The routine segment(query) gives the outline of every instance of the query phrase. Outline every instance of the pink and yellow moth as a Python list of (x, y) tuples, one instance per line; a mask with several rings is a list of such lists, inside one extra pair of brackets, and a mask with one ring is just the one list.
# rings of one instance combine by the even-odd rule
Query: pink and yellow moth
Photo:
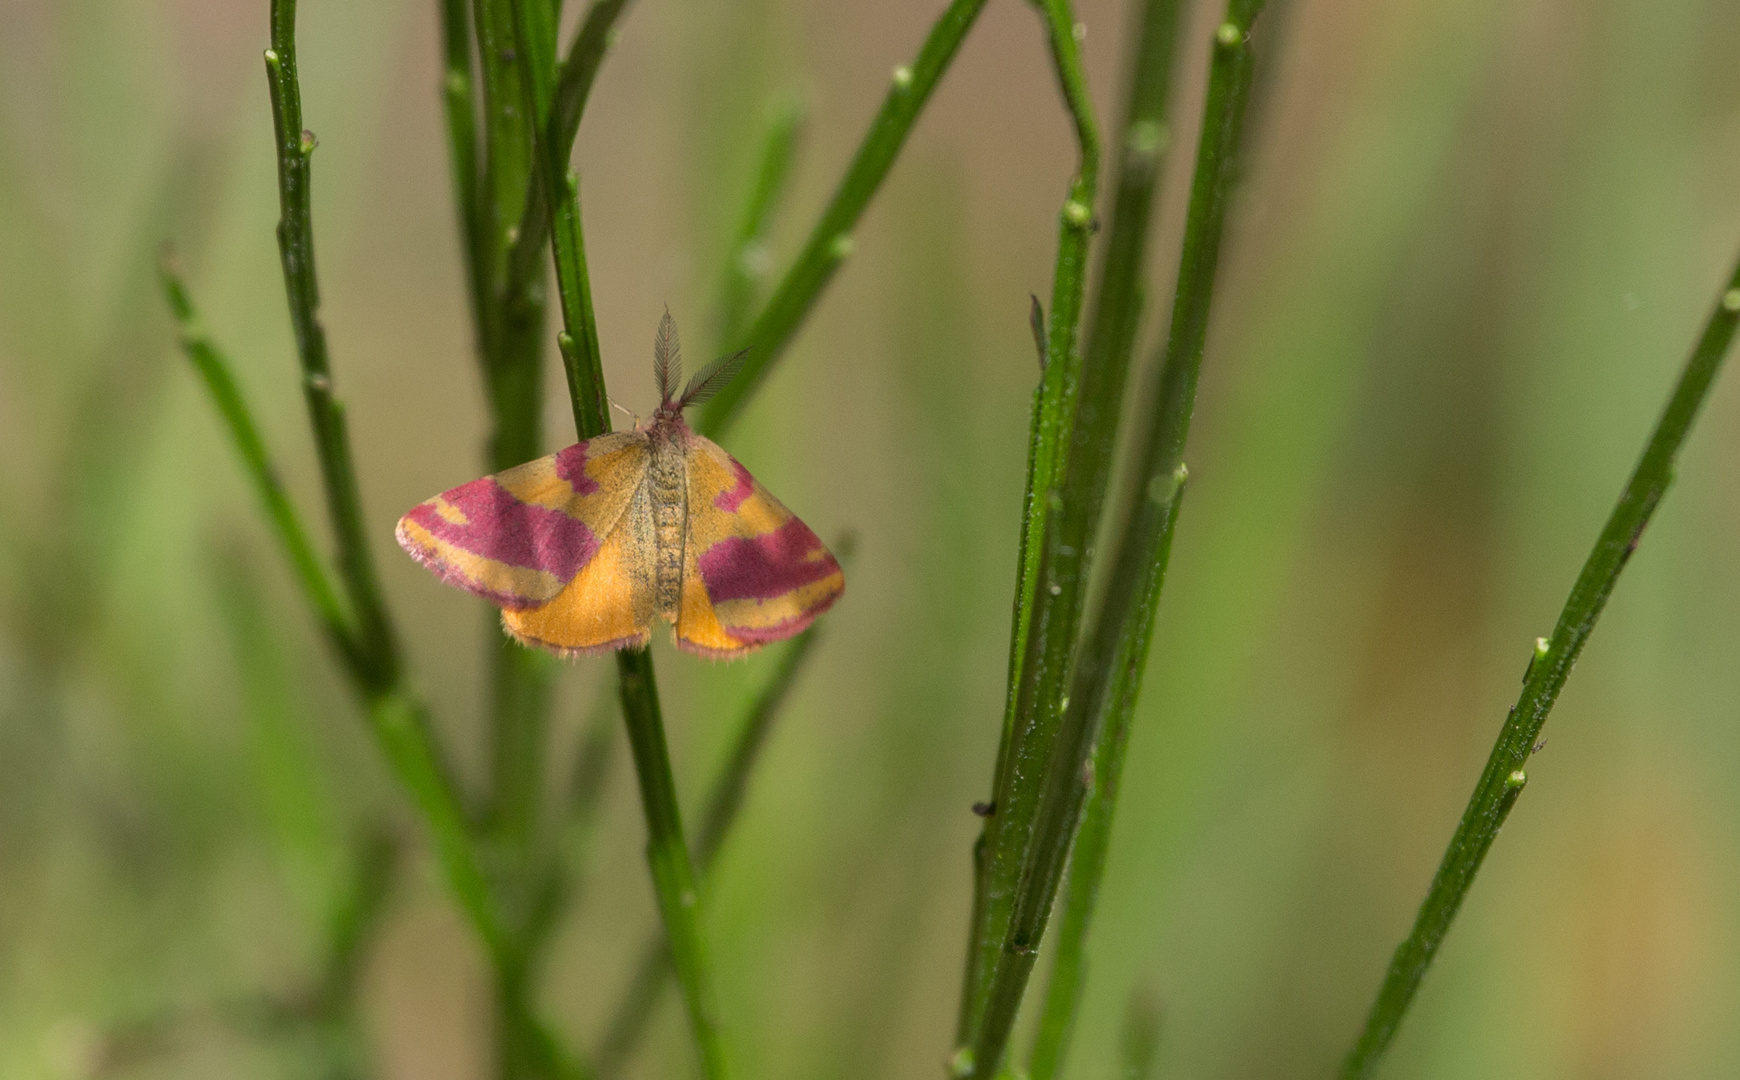
[(735, 374), (743, 354), (716, 361), (676, 393), (681, 367), (675, 323), (666, 312), (655, 337), (655, 373), (662, 402), (652, 417), (628, 431), (600, 435), (552, 455), (451, 489), (417, 506), (400, 520), (395, 535), (403, 548), (442, 580), (500, 605), (505, 629), (520, 641), (567, 656), (646, 645), (656, 615), (670, 621), (678, 647), (707, 657), (732, 658), (801, 632), (839, 597), (845, 585), (840, 565), (812, 531), (772, 496), (729, 454), (685, 424), (683, 408), (704, 401)]

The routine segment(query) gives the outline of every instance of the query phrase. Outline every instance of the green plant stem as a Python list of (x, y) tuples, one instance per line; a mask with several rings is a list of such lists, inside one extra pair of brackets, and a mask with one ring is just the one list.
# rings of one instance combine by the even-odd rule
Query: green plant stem
[[(474, 17), (483, 87), (484, 124), (483, 217), (487, 223), (486, 264), (472, 271), (488, 282), (488, 328), (478, 337), (487, 345), (481, 357), (489, 393), (492, 421), (487, 468), (496, 472), (535, 458), (542, 452), (543, 342), (546, 306), (542, 278), (516, 286), (510, 279), (508, 257), (534, 169), (534, 115), (527, 107), (525, 69), (546, 69), (555, 62), (553, 14), (549, 4), (540, 4), (528, 42), (521, 45), (510, 0), (474, 0)], [(543, 750), (547, 735), (553, 666), (546, 657), (524, 648), (493, 629), (497, 615), (490, 609), (492, 676), (488, 820), (493, 840), (503, 846), (504, 882), (522, 893), (526, 885), (543, 785)]]
[[(998, 1067), (1009, 1030), (992, 999), (993, 986), (1008, 994), (1011, 978), (1023, 986), (1026, 978), (1011, 967), (1031, 967), (1031, 960), (1006, 953), (1017, 885), (1030, 838), (1039, 790), (1036, 782), (1057, 727), (1055, 717), (1036, 709), (1035, 644), (1051, 636), (1074, 638), (1060, 620), (1045, 621), (1054, 601), (1073, 599), (1043, 586), (1060, 581), (1055, 566), (1048, 578), (1040, 559), (1050, 521), (1064, 508), (1066, 495), (1060, 488), (1070, 447), (1064, 445), (1075, 416), (1083, 365), (1079, 337), (1099, 162), (1099, 140), (1080, 60), (1073, 13), (1066, 0), (1046, 0), (1042, 7), (1052, 59), (1077, 138), (1080, 163), (1059, 216), (1059, 235), (1045, 364), (1034, 412), (1012, 640), (1010, 682), (992, 800), (976, 862), (975, 907), (958, 1031), (960, 1045), (972, 1047), (978, 1075), (990, 1076)], [(1006, 1020), (1012, 1025), (1021, 990), (1016, 985)], [(1077, 560), (1086, 552), (1084, 543), (1069, 553)], [(1118, 417), (1115, 404), (1109, 413), (1114, 432)], [(1060, 645), (1065, 654), (1074, 642)]]
[[(787, 649), (769, 680), (737, 725), (737, 736), (722, 771), (708, 795), (695, 843), (697, 864), (703, 876), (710, 873), (725, 839), (738, 816), (750, 777), (759, 759), (773, 724), (820, 638), (820, 625), (805, 630)], [(847, 561), (842, 551), (841, 562)]]
[(556, 72), (537, 63), (539, 35), (548, 31), (536, 13), (548, 10), (541, 0), (511, 0), (527, 113), (533, 117), (536, 134), (537, 174), (542, 176), (542, 188), (563, 193), (549, 208), (548, 231), (552, 241), (564, 331), (559, 340), (579, 439), (584, 440), (611, 430), (598, 339), (591, 299), (578, 196), (578, 181), (567, 165), (568, 151), (552, 133), (552, 100)]
[[(548, 136), (556, 72), (537, 59), (548, 51), (542, 43), (554, 33), (547, 6), (539, 0), (509, 0), (525, 115), (531, 118), (535, 137), (531, 192), (541, 193), (553, 186), (567, 195), (552, 206), (546, 197), (537, 204), (546, 219), (538, 234), (552, 237), (564, 331), (558, 335), (579, 439), (586, 439), (610, 430), (596, 332), (593, 320), (580, 223), (577, 185), (571, 172), (564, 178), (567, 154)], [(554, 853), (536, 882), (526, 882), (530, 891), (522, 945), (528, 955), (519, 986), (503, 987), (503, 1000), (509, 1004), (528, 997), (531, 968), (555, 924), (568, 890), (568, 872)], [(540, 785), (529, 793), (534, 802), (541, 797), (542, 769), (536, 770)], [(534, 207), (528, 192), (527, 211)], [(541, 739), (534, 752), (543, 753)], [(554, 212), (554, 228), (547, 220)]]
[(468, 823), (446, 773), (435, 755), (426, 708), (397, 688), (368, 701), (370, 724), (398, 778), (408, 789), (431, 833), (450, 886), (491, 957), (499, 962), (513, 953), (512, 944), (488, 885), (469, 834)]
[(1526, 782), (1525, 765), (1571, 669), (1644, 530), (1672, 480), (1675, 460), (1733, 342), (1740, 315), (1740, 265), (1736, 265), (1633, 471), (1572, 588), (1550, 638), (1539, 641), (1526, 671), (1521, 694), (1509, 713), (1408, 935), (1398, 946), (1362, 1032), (1345, 1063), (1341, 1075), (1348, 1080), (1370, 1076), (1392, 1040), (1485, 857)]
[(768, 256), (767, 235), (775, 211), (788, 186), (807, 110), (802, 100), (794, 97), (783, 103), (776, 111), (763, 138), (755, 182), (743, 209), (723, 268), (718, 305), (718, 338), (722, 349), (742, 336), (757, 298), (756, 293)]
[(467, 274), (468, 298), (472, 315), (478, 356), (488, 356), (492, 346), (488, 336), (493, 320), (488, 272), (490, 235), (488, 219), (480, 199), (478, 150), (476, 126), (477, 106), (472, 65), (470, 23), (465, 0), (442, 0), (443, 83), (442, 94), (462, 247)]
[[(1130, 721), (1139, 689), (1186, 475), (1182, 457), (1188, 435), (1253, 64), (1247, 35), (1262, 6), (1261, 0), (1231, 0), (1216, 35), (1170, 328), (1150, 406), (1104, 604), (1081, 650), (1064, 721), (1067, 732), (1050, 776), (1069, 781), (1050, 788), (1053, 799), (1043, 819), (1051, 824), (1050, 849), (1058, 859), (1072, 829), (1076, 834), (1057, 960), (1033, 1051), (1034, 1076), (1050, 1077), (1061, 1065), (1080, 992), (1084, 945), (1102, 873)], [(1089, 740), (1093, 739), (1090, 774), (1080, 765)], [(1126, 133), (1126, 142), (1143, 142), (1133, 125)]]
[[(1092, 801), (1071, 861), (1069, 900), (1028, 1070), (1032, 1080), (1049, 1080), (1058, 1070), (1067, 1047), (1082, 980), (1082, 949), (1101, 870), (1127, 725), (1142, 672), (1176, 510), (1176, 499), (1160, 515), (1163, 531), (1122, 540), (1106, 601), (1075, 664), (1070, 694), (1061, 705), (1063, 719), (1036, 819), (1038, 823), (1016, 923), (1043, 920), (1077, 826), (1077, 809), (1086, 797)], [(1083, 368), (1082, 388), (1063, 489), (1082, 494), (1060, 517), (1055, 551), (1083, 553), (1078, 567), (1062, 567), (1077, 592), (1077, 620), (1089, 569), (1088, 558), (1110, 474), (1118, 419), (1143, 301), (1141, 285), (1151, 208), (1166, 140), (1164, 127), (1180, 8), (1179, 0), (1148, 0), (1138, 12), (1117, 170), (1118, 183)], [(1126, 522), (1148, 524), (1137, 509), (1122, 516)]]
[[(489, 328), (480, 338), (488, 345), (481, 358), (490, 399), (493, 424), (488, 456), (490, 470), (497, 471), (531, 460), (541, 452), (542, 344), (545, 310), (542, 276), (519, 280), (510, 275), (510, 255), (533, 173), (533, 123), (526, 110), (510, 0), (474, 0), (474, 15), (483, 88), (485, 152), (482, 174), (482, 215), (487, 223), (484, 275), (488, 285)], [(553, 35), (539, 35), (538, 59), (545, 64), (553, 62)], [(550, 18), (549, 7), (543, 6), (543, 24)]]
[(233, 442), (287, 560), (325, 634), (351, 674), (361, 681), (368, 677), (368, 667), (354, 639), (349, 617), (313, 548), (301, 519), (283, 488), (278, 471), (267, 454), (262, 437), (242, 397), (228, 361), (212, 343), (189, 298), (172, 257), (166, 252), (160, 264), (160, 277), (174, 318), (178, 324), (182, 349), (197, 370), (229, 430)]
[[(520, 252), (529, 249), (535, 260), (547, 235), (552, 239), (565, 330), (559, 338), (579, 438), (584, 439), (610, 430), (586, 270), (576, 183), (570, 174), (564, 179), (572, 132), (565, 141), (550, 138), (555, 82), (555, 10), (538, 0), (509, 0), (495, 5), (486, 0), (479, 7), (490, 9), (485, 20), (499, 35), (505, 17), (508, 48), (497, 54), (514, 62), (519, 100), (511, 115), (530, 139), (526, 173), (503, 182), (497, 193), (500, 221), (518, 221), (502, 247), (503, 307), (511, 338), (521, 325), (516, 314), (536, 306), (541, 324), (541, 275), (521, 272)], [(508, 1074), (530, 1068), (548, 1075), (586, 1074), (586, 1066), (571, 1057), (535, 1020), (531, 981), (533, 966), (566, 890), (566, 876), (556, 867), (539, 874), (525, 866), (526, 912), (517, 963), (498, 972), (497, 1005), (502, 1024), (502, 1065)], [(521, 710), (519, 717), (541, 722), (514, 724), (514, 710), (502, 710), (504, 734), (518, 727), (526, 731), (517, 768), (502, 772), (499, 790), (505, 810), (513, 808), (506, 783), (517, 776), (524, 780), (517, 788), (524, 808), (524, 854), (530, 862), (536, 811), (542, 794), (545, 700), (534, 710)], [(596, 4), (577, 44), (601, 34), (622, 4)], [(568, 108), (576, 130), (589, 73)], [(530, 662), (530, 652), (504, 642), (506, 650)], [(509, 187), (520, 197), (519, 215), (506, 196)], [(592, 72), (603, 53), (602, 37), (590, 61)], [(552, 190), (565, 193), (552, 204), (546, 193)], [(601, 9), (611, 13), (601, 23), (596, 17)], [(522, 680), (534, 688), (548, 682)], [(509, 80), (497, 75), (505, 93)], [(527, 233), (526, 221), (538, 223)]]
[(537, 1018), (532, 997), (532, 982), (521, 969), (497, 967), (497, 1010), (503, 1029), (498, 1054), (502, 1070), (511, 1075), (528, 1074), (552, 1080), (590, 1080), (591, 1074), (585, 1064), (574, 1057)]
[[(346, 664), (380, 746), (429, 825), (453, 891), (492, 953), (506, 945), (506, 939), (473, 850), (458, 797), (433, 742), (424, 708), (398, 686), (376, 687), (374, 669)], [(219, 353), (197, 329), (184, 338), (190, 356), (206, 375), (208, 362), (217, 375), (207, 379), (219, 408), (231, 426), (244, 464), (253, 476), (267, 514), (281, 530), (280, 514), (298, 534), (300, 529), (294, 509), (275, 483), (266, 483), (273, 474), (256, 426)], [(177, 316), (197, 328), (197, 318), (178, 279), (165, 274)], [(300, 575), (304, 556), (296, 553), (297, 542), (279, 534), (287, 557)], [(310, 603), (322, 614), (319, 601), (310, 596)], [(305, 535), (299, 545), (309, 559)], [(314, 573), (321, 574), (317, 560), (311, 563)]]
[[(1068, 1049), (1086, 973), (1085, 946), (1104, 869), (1129, 729), (1144, 672), (1185, 480), (1182, 466), (1170, 477), (1141, 477), (1139, 504), (1125, 517), (1129, 525), (1120, 541), (1104, 609), (1084, 647), (1069, 708), (1077, 708), (1075, 693), (1083, 694), (1081, 706), (1097, 733), (1089, 761), (1079, 823), (1071, 850), (1055, 954), (1029, 1064), (1029, 1080), (1049, 1080), (1059, 1072)], [(1092, 662), (1097, 678), (1079, 671)]]
[(701, 897), (683, 833), (649, 650), (642, 648), (617, 652), (622, 707), (637, 774), (648, 831), (647, 856), (673, 962), (684, 996), (704, 1076), (716, 1080), (728, 1075), (709, 960), (700, 927)]
[[(687, 1004), (697, 1048), (707, 1080), (719, 1080), (727, 1075), (710, 968), (700, 929), (700, 898), (682, 829), (650, 652), (645, 648), (618, 651), (619, 690), (648, 828), (647, 856), (670, 946)], [(568, 197), (553, 206), (552, 231), (564, 323), (561, 344), (578, 435), (582, 440), (610, 429), (597, 336), (592, 319), (576, 185), (566, 182)], [(552, 189), (566, 159), (545, 127), (540, 136), (540, 167)], [(546, 118), (550, 113), (537, 109), (544, 83), (535, 70), (527, 70), (528, 113)], [(535, 0), (512, 0), (516, 24), (522, 34), (534, 25)]]
[[(1035, 951), (1073, 829), (1072, 807), (1078, 802), (1086, 740), (1081, 709), (1064, 709), (1064, 692), (1084, 607), (1093, 542), (1110, 474), (1139, 303), (1139, 278), (1147, 223), (1148, 191), (1145, 186), (1134, 197), (1122, 186), (1107, 247), (1096, 318), (1073, 396), (1066, 390), (1058, 410), (1067, 418), (1074, 398), (1069, 447), (1052, 474), (1062, 481), (1041, 500), (1055, 509), (1043, 517), (1042, 555), (1017, 699), (1017, 722), (1031, 733), (1022, 744), (1045, 771), (1011, 919), (1011, 943), (1019, 953)], [(1048, 355), (1057, 355), (1060, 319), (1054, 316)], [(1036, 753), (1048, 738), (1054, 748), (1049, 766)], [(1055, 735), (1045, 735), (1046, 717), (1062, 717)], [(1083, 275), (1072, 267), (1071, 277), (1078, 282)], [(1154, 176), (1151, 159), (1144, 180)], [(1016, 824), (1017, 814), (1010, 814), (1005, 824)]]
[(355, 639), (369, 684), (378, 690), (395, 684), (399, 677), (399, 655), (383, 608), (366, 536), (342, 404), (334, 396), (324, 329), (318, 317), (319, 298), (312, 233), (310, 160), (316, 139), (303, 128), (294, 39), (295, 0), (272, 0), (272, 46), (265, 54), (274, 121), (281, 213), (277, 234), (291, 319), (303, 373), (303, 387), (336, 540), (338, 568), (355, 618)]
[(578, 749), (569, 787), (568, 816), (570, 824), (585, 827), (595, 818), (602, 796), (612, 757), (616, 723), (614, 694), (607, 698), (601, 695), (608, 687), (600, 687), (601, 696), (595, 705)]
[[(1103, 498), (1104, 480), (1091, 484), (1094, 456), (1077, 457), (1076, 450), (1093, 444), (1091, 434), (1061, 463), (1065, 476), (1057, 515), (1045, 522), (1044, 550), (1023, 666), (1014, 742), (992, 822), (1009, 806), (1016, 812), (1002, 827), (1019, 829), (1023, 808), (1032, 814), (1005, 937), (989, 976), (983, 1015), (966, 1066), (970, 1075), (988, 1076), (997, 1068), (1040, 943), (1079, 814), (1093, 723), (1106, 694), (1113, 668), (1103, 660), (1132, 645), (1127, 625), (1088, 642), (1083, 700), (1063, 705), (1087, 572), (1080, 555), (1094, 524), (1077, 516)], [(1232, 0), (1217, 32), (1171, 331), (1140, 475), (1161, 478), (1166, 504), (1174, 502), (1182, 483), (1181, 459), (1204, 342), (1233, 166), (1250, 82), (1249, 29), (1262, 0)], [(986, 868), (987, 917), (980, 932), (991, 935), (1001, 891), (1007, 887), (1008, 864), (995, 858), (1000, 842), (995, 826), (986, 833), (993, 855)], [(1115, 424), (1115, 419), (1083, 409), (1076, 422), (1077, 433)], [(1173, 506), (1153, 506), (1159, 536), (1169, 537)], [(1117, 341), (1122, 303), (1113, 297), (1105, 334)], [(1160, 572), (1160, 551), (1150, 548), (1156, 575)], [(1126, 601), (1144, 594), (1126, 591)]]
[(737, 416), (782, 353), (837, 268), (851, 252), (852, 229), (890, 169), (912, 127), (987, 0), (953, 0), (931, 30), (912, 66), (897, 69), (891, 88), (841, 182), (797, 258), (749, 329), (726, 350), (752, 348), (740, 373), (702, 409), (694, 428), (710, 437), (718, 437)]
[(322, 1016), (333, 1021), (344, 1019), (347, 1026), (356, 1026), (355, 1003), (368, 942), (372, 940), (386, 912), (389, 894), (402, 853), (400, 841), (380, 822), (374, 822), (354, 841), (347, 881), (336, 897), (329, 918), (325, 963), (320, 982), (317, 1007)]
[(586, 849), (598, 817), (598, 811), (612, 759), (618, 712), (616, 687), (601, 687), (609, 696), (600, 697), (587, 724), (577, 752), (560, 823), (560, 834), (553, 838), (557, 848), (547, 866), (525, 934), (524, 947), (534, 966), (545, 954), (544, 947), (584, 876)]
[[(540, 98), (550, 102), (547, 120), (542, 123), (552, 148), (544, 153), (561, 163), (554, 175), (565, 175), (592, 84), (614, 37), (615, 26), (628, 0), (594, 0), (556, 76), (552, 95)], [(545, 238), (550, 234), (549, 188), (544, 172), (534, 169), (526, 192), (525, 203), (508, 257), (508, 290), (512, 292), (538, 277)]]
[(1229, 0), (1224, 21), (1217, 29), (1202, 131), (1190, 198), (1170, 328), (1164, 352), (1149, 444), (1143, 451), (1144, 473), (1149, 479), (1171, 477), (1182, 464), (1206, 338), (1221, 247), (1254, 61), (1248, 38), (1252, 24), (1261, 11), (1265, 0)]
[(1149, 1080), (1155, 1070), (1162, 1017), (1159, 1005), (1145, 988), (1139, 985), (1132, 990), (1127, 1006), (1120, 1041), (1119, 1080)]
[[(358, 685), (375, 738), (429, 828), (450, 889), (474, 927), (498, 971), (510, 970), (520, 959), (485, 876), (456, 787), (435, 742), (425, 706), (403, 685), (403, 669), (363, 540), (360, 504), (342, 413), (332, 394), (325, 340), (318, 319), (309, 183), (309, 159), (315, 140), (302, 130), (295, 57), (295, 0), (274, 0), (272, 7), (272, 46), (266, 54), (275, 125), (282, 217), (278, 231), (287, 293), (326, 490), (339, 543), (341, 568), (358, 614), (357, 637), (370, 661)], [(536, 1040), (547, 1041), (547, 1034), (528, 1019)]]
[[(737, 726), (737, 733), (724, 768), (708, 795), (696, 840), (695, 865), (704, 885), (709, 877), (719, 850), (737, 815), (749, 780), (774, 721), (817, 641), (819, 626), (811, 626), (790, 645), (771, 678)], [(638, 1043), (672, 971), (670, 952), (664, 939), (650, 940), (642, 949), (639, 963), (592, 1059), (598, 1076), (606, 1080), (619, 1072)]]

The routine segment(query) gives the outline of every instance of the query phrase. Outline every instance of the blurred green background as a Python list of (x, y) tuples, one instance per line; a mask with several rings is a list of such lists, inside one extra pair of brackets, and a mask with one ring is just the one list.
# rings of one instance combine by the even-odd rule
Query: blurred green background
[[(1740, 237), (1740, 6), (1729, 0), (1272, 0), (1261, 30), (1257, 102), (1188, 459), (1192, 475), (1131, 750), (1072, 1075), (1108, 1077), (1127, 994), (1152, 992), (1163, 1012), (1163, 1077), (1324, 1077), (1340, 1059), (1411, 916), (1504, 713), (1666, 394)], [(214, 414), (178, 352), (151, 273), (159, 242), (171, 238), (306, 513), (322, 509), (276, 262), (264, 0), (0, 0), (0, 1077), (307, 1076), (306, 1048), (253, 1035), (225, 1003), (307, 984), (347, 840), (380, 819), (411, 844), (363, 970), (361, 1010), (379, 1076), (459, 1080), (488, 1074), (486, 971), (264, 528)], [(1000, 716), (1033, 356), (1026, 297), (1045, 294), (1073, 148), (1032, 10), (999, 0), (987, 8), (856, 236), (856, 252), (727, 446), (822, 535), (859, 532), (850, 587), (776, 731), (715, 879), (709, 925), (739, 1074), (752, 1078), (938, 1076), (948, 1053), (964, 943), (974, 802), (987, 794)], [(1386, 1066), (1391, 1077), (1729, 1077), (1740, 1067), (1740, 379), (1731, 371), (1713, 395), (1672, 490), (1563, 696), (1527, 788)], [(470, 776), (481, 767), (487, 617), (395, 550), (391, 525), (413, 503), (478, 474), (484, 431), (438, 105), (436, 4), (305, 0), (300, 38), (325, 313), (385, 583), (443, 734)], [(612, 396), (647, 411), (651, 331), (668, 302), (697, 361), (706, 353), (720, 264), (766, 117), (794, 93), (811, 106), (804, 146), (772, 256), (783, 267), (855, 146), (895, 64), (910, 61), (941, 0), (636, 0), (597, 84), (577, 148), (595, 296)], [(572, 1040), (592, 1045), (655, 916), (632, 777), (619, 745), (581, 899), (547, 968), (546, 1011)], [(674, 652), (657, 646), (680, 790), (693, 801), (717, 768), (728, 725), (772, 660), (714, 666)], [(1126, 4), (1082, 0), (1092, 83), (1103, 124), (1118, 108)], [(563, 673), (552, 771), (561, 777), (610, 665), (589, 659)], [(1176, 146), (1192, 148), (1212, 5), (1195, 4), (1175, 98)], [(687, 1075), (693, 1066), (680, 1013), (668, 998), (636, 1075)], [(1166, 298), (1190, 153), (1172, 155), (1150, 295)], [(553, 363), (546, 426), (557, 449), (570, 415)]]

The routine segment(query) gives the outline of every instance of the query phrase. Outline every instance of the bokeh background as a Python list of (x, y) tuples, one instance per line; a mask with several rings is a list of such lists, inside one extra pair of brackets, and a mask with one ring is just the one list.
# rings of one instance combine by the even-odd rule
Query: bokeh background
[[(1131, 750), (1071, 1075), (1108, 1077), (1131, 988), (1161, 1004), (1163, 1077), (1324, 1077), (1348, 1046), (1514, 694), (1534, 636), (1546, 633), (1740, 243), (1740, 5), (1713, 0), (1271, 0), (1259, 38), (1261, 77), (1189, 454), (1192, 477)], [(231, 354), (297, 499), (316, 523), (321, 505), (278, 273), (263, 0), (0, 0), (0, 1075), (18, 1078), (308, 1076), (301, 1051), (227, 1021), (224, 1003), (310, 979), (339, 852), (365, 821), (386, 820), (412, 843), (362, 972), (364, 1028), (380, 1077), (460, 1080), (489, 1074), (488, 984), (482, 962), (263, 528), (214, 414), (178, 352), (151, 273), (159, 242), (174, 240), (213, 333)], [(857, 233), (856, 250), (728, 446), (823, 535), (858, 531), (851, 585), (775, 733), (711, 892), (710, 933), (740, 1075), (759, 1078), (937, 1076), (947, 1056), (964, 944), (973, 802), (987, 794), (999, 721), (1033, 355), (1026, 297), (1048, 294), (1055, 226), (1074, 154), (1032, 9), (992, 0)], [(1563, 696), (1519, 803), (1385, 1068), (1393, 1077), (1731, 1077), (1740, 1065), (1740, 375), (1727, 373), (1692, 438), (1676, 482)], [(395, 550), (391, 523), (414, 502), (478, 474), (484, 433), (438, 107), (436, 5), (305, 0), (300, 35), (324, 309), (385, 584), (444, 736), (470, 777), (480, 770), (488, 617)], [(576, 150), (607, 375), (617, 401), (647, 411), (651, 331), (668, 302), (696, 360), (709, 351), (718, 269), (766, 117), (794, 94), (811, 108), (800, 164), (772, 246), (783, 267), (941, 0), (635, 0), (598, 82)], [(632, 775), (619, 745), (579, 907), (560, 931), (544, 991), (548, 1013), (570, 1039), (590, 1045), (655, 919)], [(713, 666), (657, 647), (680, 789), (692, 802), (717, 768), (728, 725), (771, 661)], [(1080, 2), (1101, 122), (1116, 116), (1127, 4)], [(562, 777), (609, 666), (594, 659), (564, 672), (551, 770)], [(1175, 146), (1191, 147), (1213, 4), (1195, 3), (1175, 95)], [(1166, 298), (1190, 153), (1173, 153), (1156, 238), (1152, 296)], [(636, 1075), (681, 1077), (693, 1069), (680, 1012), (668, 998)], [(569, 413), (552, 363), (547, 429), (558, 448)]]

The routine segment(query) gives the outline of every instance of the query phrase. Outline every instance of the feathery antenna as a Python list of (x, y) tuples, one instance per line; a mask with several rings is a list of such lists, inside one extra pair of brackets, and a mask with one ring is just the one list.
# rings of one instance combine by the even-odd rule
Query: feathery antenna
[(720, 358), (707, 365), (690, 380), (677, 404), (679, 409), (706, 402), (734, 378), (741, 369), (751, 348), (745, 348), (737, 352)]
[(662, 404), (668, 404), (672, 402), (676, 387), (682, 376), (682, 367), (677, 328), (667, 306), (658, 325), (654, 347), (654, 373)]

